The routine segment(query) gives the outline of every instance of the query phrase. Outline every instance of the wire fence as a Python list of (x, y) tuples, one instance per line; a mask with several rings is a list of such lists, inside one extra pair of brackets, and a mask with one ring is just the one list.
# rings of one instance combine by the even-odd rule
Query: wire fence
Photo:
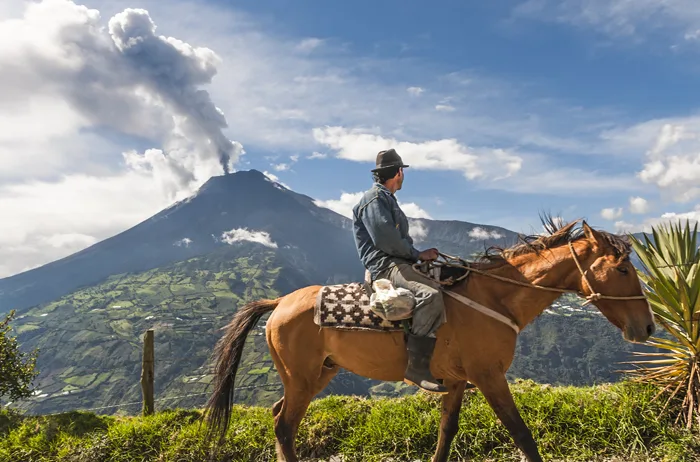
[[(62, 414), (68, 412), (89, 412), (120, 408), (126, 408), (137, 405), (141, 407), (145, 401), (141, 400), (104, 406), (85, 408), (72, 409), (59, 412), (47, 413), (42, 413), (41, 416), (48, 416)], [(237, 386), (234, 388), (234, 392), (246, 390), (263, 389), (271, 388), (272, 389), (282, 389), (284, 385), (280, 382), (276, 383), (272, 383), (255, 385)], [(212, 392), (202, 392), (183, 395), (158, 398), (154, 400), (157, 403), (204, 396), (209, 396)], [(339, 377), (354, 375), (352, 372), (341, 372), (335, 375)], [(66, 395), (58, 395), (60, 396), (49, 397), (44, 399), (60, 398)]]

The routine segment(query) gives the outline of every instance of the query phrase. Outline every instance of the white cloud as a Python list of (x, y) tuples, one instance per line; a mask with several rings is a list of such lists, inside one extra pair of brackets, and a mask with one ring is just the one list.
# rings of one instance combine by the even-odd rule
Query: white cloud
[[(342, 192), (340, 199), (320, 200), (316, 200), (315, 203), (317, 206), (327, 208), (348, 218), (352, 219), (353, 215), (352, 211), (355, 205), (359, 202), (363, 195), (363, 192), (350, 193)], [(403, 203), (398, 199), (399, 206), (408, 218), (431, 218), (428, 212), (423, 209), (417, 204), (413, 202), (407, 203)]]
[(601, 215), (604, 219), (609, 220), (613, 220), (621, 217), (623, 213), (623, 212), (622, 208), (605, 208), (601, 210)]
[[(112, 236), (144, 220), (171, 204), (172, 200), (154, 181), (150, 174), (131, 171), (120, 174), (100, 177), (78, 174), (65, 176), (54, 182), (37, 181), (0, 186), (0, 269), (0, 277), (12, 275), (67, 256), (96, 242)], [(190, 191), (182, 191), (177, 200)]]
[(272, 164), (272, 167), (277, 171), (285, 171), (290, 170), (290, 169), (294, 163), (295, 164), (299, 159), (299, 155), (293, 155), (289, 156), (289, 162), (283, 162), (275, 164)]
[(476, 182), (480, 187), (520, 193), (560, 194), (607, 194), (613, 191), (633, 191), (643, 189), (643, 184), (631, 174), (606, 175), (573, 167), (564, 167), (552, 164), (545, 155), (522, 152), (513, 152), (509, 150), (466, 146), (453, 139), (444, 139), (419, 142), (401, 141), (360, 129), (337, 127), (314, 128), (313, 133), (318, 142), (336, 151), (338, 158), (359, 162), (375, 162), (376, 152), (391, 147), (396, 149), (411, 169), (460, 171), (468, 179)]
[(352, 209), (359, 201), (362, 198), (363, 192), (350, 193), (342, 192), (340, 199), (320, 200), (316, 200), (315, 203), (317, 206), (327, 208), (339, 214), (352, 219), (353, 215)]
[(279, 182), (279, 177), (267, 171), (264, 172), (265, 177), (266, 176), (271, 180), (275, 182)]
[(688, 133), (686, 125), (677, 125), (666, 123), (661, 127), (654, 147), (648, 152), (652, 157), (657, 156), (665, 152), (670, 148), (677, 144), (681, 140), (686, 139), (697, 140), (697, 135), (693, 133)]
[[(656, 185), (661, 191), (669, 193), (676, 201), (687, 202), (700, 196), (700, 127), (700, 117), (652, 120), (610, 133), (608, 138), (612, 143), (629, 147), (638, 152), (645, 151), (646, 157), (641, 170), (637, 172), (638, 178), (644, 183)], [(644, 208), (640, 201), (639, 208)]]
[[(700, 116), (694, 115), (687, 117), (653, 119), (626, 127), (621, 126), (607, 130), (601, 134), (604, 149), (613, 154), (621, 154), (639, 158), (639, 153), (645, 153), (641, 167), (636, 173), (636, 178), (644, 185), (655, 185), (663, 197), (670, 198), (677, 202), (687, 202), (697, 199), (700, 195)], [(638, 209), (643, 210), (641, 202)]]
[(689, 41), (693, 41), (700, 40), (700, 29), (692, 31), (690, 31), (685, 33), (684, 38)]
[(306, 53), (310, 52), (320, 47), (324, 42), (324, 40), (317, 38), (313, 37), (311, 38), (307, 38), (302, 40), (296, 45), (295, 50)]
[[(123, 154), (126, 165), (130, 168), (137, 172), (146, 173), (150, 173), (155, 181), (168, 195), (173, 195), (183, 189), (183, 185), (193, 184), (197, 181), (195, 174), (186, 167), (167, 155), (161, 149), (148, 149), (142, 154), (132, 150)], [(212, 170), (211, 175), (216, 174)]]
[(309, 159), (323, 159), (327, 158), (327, 154), (318, 152), (314, 152), (310, 155), (306, 157)]
[(477, 240), (498, 239), (504, 237), (502, 234), (495, 230), (489, 231), (481, 227), (476, 227), (471, 230), (468, 234), (472, 239), (472, 241)]
[(693, 149), (699, 145), (700, 121), (700, 116), (653, 119), (627, 126), (616, 125), (601, 132), (599, 136), (603, 144), (601, 151), (612, 154), (631, 156), (638, 158), (642, 151), (652, 158), (656, 158), (660, 155), (675, 154), (681, 154)]
[(700, 152), (679, 156), (669, 156), (663, 159), (657, 159), (647, 162), (639, 175), (643, 182), (655, 184), (662, 189), (669, 190), (674, 194), (677, 201), (686, 202), (694, 199), (700, 196), (700, 163)]
[(638, 225), (631, 223), (623, 221), (616, 221), (614, 224), (615, 228), (615, 232), (620, 234), (631, 233), (635, 233), (643, 230), (644, 225)]
[(281, 164), (273, 164), (273, 168), (277, 171), (284, 171), (289, 169), (289, 164), (283, 163), (279, 163)]
[(683, 212), (667, 212), (657, 217), (650, 217), (643, 220), (642, 222), (632, 223), (621, 221), (615, 223), (616, 231), (622, 233), (636, 233), (640, 232), (651, 233), (652, 226), (675, 224), (689, 222), (692, 227), (694, 223), (700, 222), (700, 204), (693, 211)]
[[(102, 159), (98, 150), (92, 152), (93, 138), (83, 137), (80, 144), (72, 141), (75, 134), (86, 123), (84, 118), (67, 103), (56, 97), (38, 95), (28, 96), (24, 104), (4, 103), (3, 90), (0, 88), (0, 107), (5, 104), (9, 106), (6, 112), (0, 111), (0, 149), (0, 180), (11, 181), (29, 176), (40, 177), (58, 173), (63, 173), (71, 168), (72, 164), (80, 161), (87, 168), (97, 160)], [(30, 170), (26, 165), (33, 165)]]
[(423, 220), (417, 219), (409, 219), (409, 234), (414, 241), (414, 245), (418, 244), (424, 240), (427, 236), (428, 230), (427, 226)]
[(569, 24), (584, 28), (591, 28), (607, 36), (635, 41), (640, 41), (653, 36), (657, 40), (658, 31), (664, 31), (672, 42), (679, 39), (693, 40), (700, 24), (700, 4), (693, 0), (660, 1), (656, 0), (588, 0), (584, 1), (576, 0), (555, 1), (551, 0), (528, 0), (517, 7), (514, 12), (516, 16), (525, 17), (543, 21), (549, 21)]
[(412, 86), (414, 87), (408, 87), (406, 90), (407, 92), (413, 96), (419, 96), (426, 91), (423, 89), (424, 88)]
[(269, 180), (282, 186), (287, 189), (291, 190), (291, 187), (281, 181), (278, 176), (275, 175), (267, 171), (262, 172)]
[(399, 200), (399, 205), (407, 217), (414, 218), (421, 218), (430, 219), (431, 217), (428, 212), (423, 209), (417, 204), (412, 202), (408, 203), (401, 203)]
[(687, 220), (691, 222), (691, 223), (700, 221), (700, 206), (697, 206), (694, 211), (677, 213), (678, 212), (669, 212), (662, 214), (659, 220), (661, 221), (678, 223), (676, 222), (684, 222)]
[(455, 111), (455, 107), (450, 105), (439, 104), (435, 106), (435, 110), (440, 111), (446, 112), (450, 112)]
[(492, 178), (506, 178), (518, 172), (522, 165), (522, 158), (505, 150), (497, 149), (476, 150), (463, 145), (453, 139), (447, 139), (428, 141), (418, 143), (398, 140), (364, 132), (359, 130), (350, 130), (338, 126), (313, 129), (315, 139), (320, 143), (338, 152), (338, 158), (361, 162), (375, 162), (377, 152), (391, 146), (399, 152), (404, 162), (414, 168), (430, 170), (461, 170), (466, 178), (471, 179), (485, 177)]
[(245, 241), (256, 242), (271, 248), (277, 248), (277, 244), (271, 240), (269, 233), (262, 231), (251, 231), (245, 228), (239, 228), (222, 233), (221, 240), (227, 244), (232, 245), (237, 242)]
[(173, 244), (174, 246), (183, 247), (181, 246), (188, 247), (193, 242), (192, 239), (186, 237), (177, 241)]
[(89, 246), (97, 242), (97, 239), (93, 236), (75, 233), (67, 233), (63, 234), (56, 234), (46, 237), (42, 237), (41, 240), (45, 243), (57, 249), (66, 248), (72, 248), (72, 247), (81, 249)]
[(630, 197), (630, 212), (636, 214), (643, 214), (648, 213), (649, 209), (649, 205), (647, 200), (641, 197)]

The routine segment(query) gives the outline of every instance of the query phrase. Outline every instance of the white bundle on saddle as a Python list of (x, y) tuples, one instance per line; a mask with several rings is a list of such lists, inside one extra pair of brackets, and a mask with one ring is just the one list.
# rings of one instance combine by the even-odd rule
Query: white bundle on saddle
[(414, 295), (411, 291), (403, 288), (394, 288), (390, 281), (386, 279), (378, 279), (372, 284), (373, 290), (370, 299), (370, 309), (379, 316), (389, 321), (396, 321), (411, 318), (416, 302)]

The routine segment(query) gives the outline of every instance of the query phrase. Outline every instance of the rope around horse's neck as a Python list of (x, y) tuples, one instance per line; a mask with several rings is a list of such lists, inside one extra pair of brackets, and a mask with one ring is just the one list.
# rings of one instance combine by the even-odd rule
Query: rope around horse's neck
[[(578, 291), (574, 290), (543, 286), (527, 282), (520, 281), (483, 271), (468, 265), (463, 265), (447, 262), (442, 265), (465, 269), (468, 272), (454, 280), (450, 279), (445, 281), (436, 281), (442, 285), (451, 285), (466, 278), (470, 272), (472, 272), (509, 283), (525, 287), (561, 293), (577, 293)], [(462, 259), (438, 252), (441, 256), (452, 259), (459, 260)], [(421, 265), (413, 265), (417, 267)], [(421, 271), (416, 268), (416, 271)]]
[[(587, 300), (584, 304), (584, 306), (594, 301), (602, 299), (625, 300), (646, 299), (645, 295), (633, 296), (615, 296), (603, 295), (595, 291), (589, 281), (586, 273), (581, 266), (571, 242), (568, 245), (575, 263), (582, 276), (587, 287), (591, 293), (585, 297), (579, 290), (557, 288), (544, 286), (528, 282), (524, 282), (490, 273), (470, 266), (446, 262), (444, 265), (466, 269), (467, 273), (453, 281), (436, 281), (442, 285), (452, 284), (466, 278), (470, 272), (472, 272), (509, 283), (525, 287), (560, 293), (575, 293)], [(442, 256), (446, 259), (464, 261), (463, 259), (438, 252)], [(414, 270), (421, 272), (415, 267), (420, 265), (414, 265)]]
[[(490, 273), (485, 271), (474, 268), (470, 266), (451, 264), (446, 265), (463, 268), (468, 270), (468, 272), (473, 272), (496, 279), (506, 282), (525, 287), (557, 292), (561, 293), (578, 292), (574, 290), (543, 286), (527, 282), (520, 281)], [(459, 280), (463, 279), (462, 276)]]

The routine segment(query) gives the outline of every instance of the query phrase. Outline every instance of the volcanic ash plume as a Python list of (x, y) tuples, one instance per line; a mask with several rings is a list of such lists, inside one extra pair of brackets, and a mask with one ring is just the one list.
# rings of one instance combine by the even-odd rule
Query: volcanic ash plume
[(223, 112), (214, 105), (207, 91), (197, 89), (198, 85), (209, 83), (216, 73), (217, 56), (208, 48), (195, 48), (179, 40), (155, 35), (156, 28), (147, 11), (140, 9), (126, 9), (109, 20), (109, 33), (117, 48), (130, 68), (132, 75), (152, 92), (159, 96), (184, 118), (180, 127), (188, 138), (199, 141), (198, 145), (217, 157), (225, 173), (229, 173), (229, 163), (236, 160), (241, 151), (240, 145), (231, 141), (224, 136), (221, 130), (228, 126)]
[[(44, 0), (40, 2), (28, 2), (22, 19), (0, 22), (0, 105), (9, 102), (20, 104), (19, 95), (31, 95), (69, 106), (80, 114), (82, 127), (88, 132), (95, 131), (128, 135), (117, 138), (122, 144), (127, 165), (153, 174), (164, 181), (162, 186), (170, 191), (185, 190), (195, 182), (223, 172), (227, 174), (243, 152), (241, 145), (228, 139), (222, 132), (227, 126), (225, 117), (202, 87), (211, 84), (221, 59), (211, 50), (204, 47), (195, 47), (175, 38), (156, 35), (156, 27), (148, 12), (142, 9), (127, 9), (110, 18), (106, 26), (97, 10), (78, 5), (69, 0)], [(133, 138), (159, 143), (142, 153), (136, 153), (130, 143)]]

